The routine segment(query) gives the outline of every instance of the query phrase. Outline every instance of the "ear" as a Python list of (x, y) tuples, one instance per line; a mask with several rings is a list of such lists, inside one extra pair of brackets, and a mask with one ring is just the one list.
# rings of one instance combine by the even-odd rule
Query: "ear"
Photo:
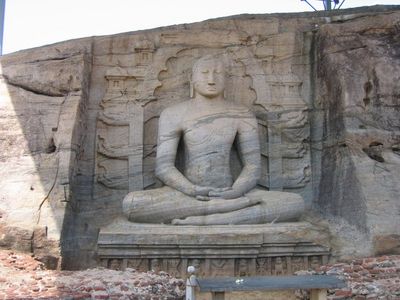
[(194, 85), (192, 81), (190, 81), (190, 98), (194, 98)]
[(189, 78), (189, 88), (190, 98), (194, 98), (194, 84), (192, 80), (192, 73), (189, 73), (188, 80)]

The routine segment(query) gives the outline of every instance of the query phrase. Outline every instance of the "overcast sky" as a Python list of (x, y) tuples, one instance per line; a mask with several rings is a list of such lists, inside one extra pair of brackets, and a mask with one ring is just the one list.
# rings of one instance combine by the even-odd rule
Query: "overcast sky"
[[(248, 13), (262, 14), (267, 13), (313, 11), (306, 3), (300, 0), (214, 0), (82, 0), (6, 0), (6, 5), (3, 46), (3, 53), (9, 53), (23, 49), (35, 47), (70, 39), (89, 36), (113, 34), (176, 24), (196, 22), (212, 18)], [(400, 0), (391, 1), (365, 0), (346, 0), (341, 8), (373, 5), (378, 4), (400, 4)], [(323, 8), (322, 2), (318, 0), (307, 0), (319, 9)]]

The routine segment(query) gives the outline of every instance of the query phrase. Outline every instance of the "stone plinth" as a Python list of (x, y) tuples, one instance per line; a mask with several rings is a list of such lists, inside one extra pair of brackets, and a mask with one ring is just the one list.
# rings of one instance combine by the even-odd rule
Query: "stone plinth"
[(220, 226), (181, 226), (140, 224), (130, 223), (122, 219), (118, 219), (108, 226), (100, 230), (98, 242), (98, 252), (99, 264), (107, 268), (116, 269), (134, 268), (141, 271), (153, 270), (158, 271), (164, 270), (174, 276), (185, 277), (187, 266), (194, 265), (198, 268), (198, 276), (227, 276), (282, 275), (291, 274), (298, 270), (305, 269), (327, 263), (329, 252), (328, 238), (326, 234), (308, 223), (303, 222), (260, 225)]

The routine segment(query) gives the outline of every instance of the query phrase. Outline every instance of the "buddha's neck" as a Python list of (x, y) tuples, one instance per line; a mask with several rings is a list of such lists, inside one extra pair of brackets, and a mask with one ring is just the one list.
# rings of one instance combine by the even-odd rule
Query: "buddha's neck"
[(214, 104), (218, 104), (225, 103), (226, 100), (224, 99), (223, 95), (219, 95), (214, 97), (209, 98), (199, 94), (197, 96), (196, 94), (195, 101), (197, 102), (211, 105)]

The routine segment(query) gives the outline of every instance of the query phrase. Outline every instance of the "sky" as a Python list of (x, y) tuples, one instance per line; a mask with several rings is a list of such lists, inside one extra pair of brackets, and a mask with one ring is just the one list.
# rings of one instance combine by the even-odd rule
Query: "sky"
[[(312, 11), (305, 1), (298, 0), (247, 0), (243, 1), (237, 0), (112, 0), (6, 0), (3, 45), (3, 54), (71, 39), (90, 36), (106, 35), (152, 28), (177, 24), (197, 22), (207, 19), (247, 13), (255, 14)], [(369, 6), (377, 4), (385, 4), (400, 5), (400, 0), (388, 0), (384, 1), (372, 0), (345, 0), (342, 8)], [(320, 11), (324, 8), (321, 0), (307, 0)]]

